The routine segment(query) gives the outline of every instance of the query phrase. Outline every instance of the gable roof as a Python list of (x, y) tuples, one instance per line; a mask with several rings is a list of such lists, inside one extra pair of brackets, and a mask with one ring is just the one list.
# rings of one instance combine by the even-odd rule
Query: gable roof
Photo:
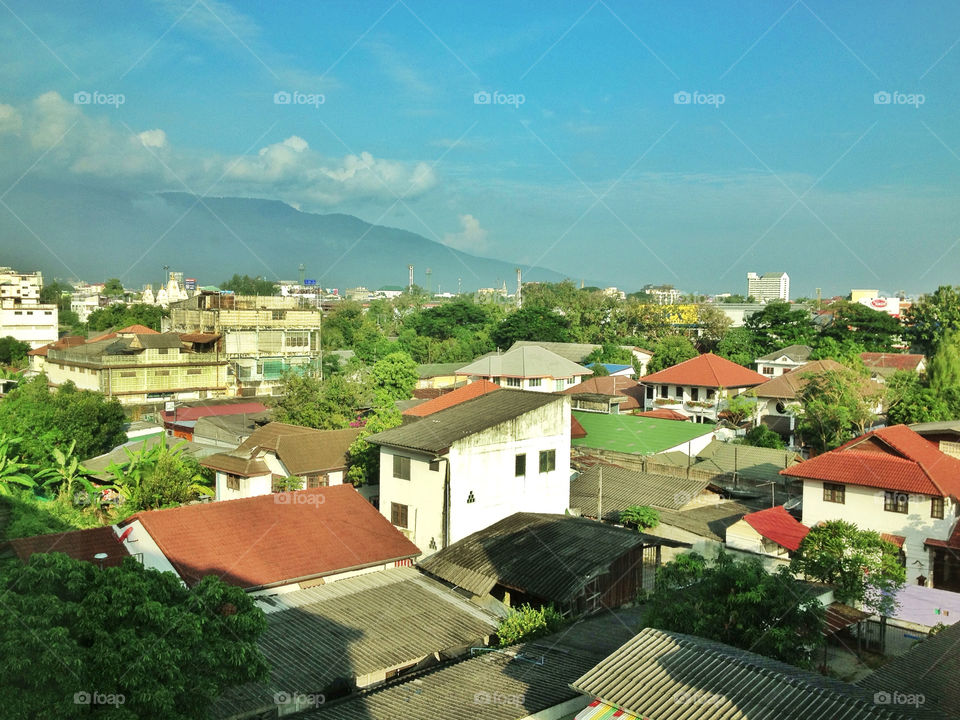
[(349, 484), (140, 512), (123, 521), (121, 527), (139, 521), (184, 581), (191, 586), (207, 575), (217, 575), (226, 582), (247, 589), (285, 584), (393, 562), (418, 556), (420, 551)]
[(697, 460), (692, 467), (703, 472), (713, 472), (725, 474), (737, 473), (740, 478), (758, 481), (777, 481), (781, 470), (801, 463), (801, 458), (796, 452), (766, 448), (762, 448), (722, 441), (714, 439), (698, 453)]
[(148, 333), (139, 334), (135, 335), (135, 341), (142, 347), (148, 349), (165, 349), (179, 348), (183, 344), (179, 335), (175, 332), (161, 333), (151, 331)]
[(344, 468), (347, 464), (346, 456), (350, 446), (360, 433), (360, 428), (348, 428), (336, 430), (320, 430), (275, 422), (271, 422), (257, 429), (233, 451), (229, 454), (253, 459), (260, 449), (272, 450), (292, 475), (302, 475)]
[(116, 565), (129, 554), (124, 544), (119, 541), (111, 526), (79, 530), (13, 539), (8, 542), (10, 546), (22, 562), (27, 562), (32, 554), (57, 552), (64, 553), (72, 558), (96, 563), (101, 562), (94, 557), (97, 553), (104, 553), (108, 556), (103, 561), (104, 566)]
[(494, 391), (501, 390), (500, 386), (485, 379), (481, 379), (434, 398), (403, 411), (403, 416), (418, 417), (424, 417), (473, 398)]
[(899, 705), (880, 705), (875, 702), (874, 693), (840, 681), (721, 643), (688, 635), (648, 627), (574, 682), (571, 687), (635, 717), (650, 717), (659, 720), (687, 720), (698, 717), (747, 718), (751, 720), (807, 720), (811, 718), (829, 718), (833, 720), (898, 720), (919, 717), (911, 710)]
[(586, 437), (587, 433), (582, 425), (571, 412), (571, 439), (580, 439)]
[(454, 375), (459, 368), (463, 367), (466, 363), (460, 362), (455, 363), (443, 363), (421, 364), (417, 366), (417, 372), (418, 378), (425, 379), (449, 375)]
[(555, 394), (517, 390), (490, 392), (402, 426), (368, 436), (366, 440), (371, 443), (435, 454), (445, 452), (454, 442), (488, 429), (550, 404), (563, 402), (565, 397)]
[(706, 353), (642, 378), (642, 384), (666, 384), (718, 388), (728, 388), (751, 387), (766, 382), (767, 378), (760, 374), (712, 353)]
[(844, 366), (830, 358), (809, 362), (770, 380), (756, 387), (753, 391), (759, 397), (771, 398), (785, 400), (793, 400), (797, 398), (799, 391), (809, 383), (810, 378), (805, 375), (843, 370)]
[(760, 357), (755, 360), (759, 363), (763, 361), (774, 362), (785, 356), (792, 361), (798, 363), (803, 363), (807, 361), (813, 350), (811, 346), (794, 344), (772, 352)]
[(810, 529), (798, 521), (780, 505), (744, 515), (743, 520), (762, 536), (792, 551), (798, 550), (801, 543), (808, 533)]
[(570, 483), (570, 506), (592, 517), (598, 517), (598, 500), (601, 472), (603, 491), (600, 507), (605, 519), (618, 521), (620, 512), (631, 506), (650, 506), (677, 510), (696, 498), (707, 488), (710, 482), (678, 476), (662, 475), (632, 470), (611, 464), (599, 463), (582, 472)]
[(517, 348), (534, 346), (543, 348), (552, 352), (574, 363), (581, 363), (593, 352), (602, 347), (598, 344), (582, 343), (552, 342), (546, 341), (522, 341), (517, 341), (509, 348), (508, 352)]
[(733, 501), (722, 501), (714, 504), (708, 504), (683, 510), (661, 509), (660, 514), (661, 524), (674, 527), (717, 542), (726, 542), (726, 529), (739, 521), (753, 509)]
[(611, 396), (622, 396), (629, 398), (620, 405), (621, 411), (642, 407), (644, 403), (644, 388), (639, 382), (623, 376), (606, 376), (604, 377), (591, 377), (562, 391), (564, 394), (573, 395), (587, 393)]
[(527, 345), (518, 347), (513, 347), (505, 353), (488, 355), (460, 368), (455, 374), (459, 375), (490, 377), (542, 378), (568, 378), (578, 376), (592, 375), (592, 371), (538, 345)]
[(865, 352), (860, 354), (861, 359), (868, 368), (917, 371), (918, 367), (925, 359), (924, 354), (892, 353), (879, 353)]
[(421, 562), (420, 567), (429, 573), (478, 595), (485, 595), (499, 583), (542, 599), (563, 603), (572, 600), (589, 581), (608, 572), (612, 563), (629, 551), (645, 545), (684, 545), (584, 518), (562, 515), (530, 513), (515, 513), (438, 551)]
[(127, 334), (141, 335), (161, 334), (157, 331), (142, 324), (134, 324), (118, 330), (113, 331), (118, 335)]
[(782, 475), (800, 478), (930, 495), (937, 497), (951, 496), (960, 499), (960, 460), (941, 452), (937, 446), (904, 425), (897, 425), (872, 431), (852, 440), (840, 447), (782, 471)]

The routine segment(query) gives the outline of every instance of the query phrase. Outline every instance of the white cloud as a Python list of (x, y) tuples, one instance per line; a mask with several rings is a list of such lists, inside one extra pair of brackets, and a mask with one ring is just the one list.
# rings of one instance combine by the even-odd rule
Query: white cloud
[(22, 119), (20, 113), (12, 106), (4, 104), (0, 104), (0, 134), (9, 132), (14, 133), (19, 132), (22, 127)]
[(444, 235), (444, 243), (453, 248), (473, 253), (482, 251), (486, 249), (488, 232), (480, 226), (480, 221), (471, 214), (458, 215), (462, 231), (455, 233), (448, 233)]
[(140, 140), (145, 147), (156, 148), (166, 147), (167, 141), (166, 133), (160, 129), (154, 129), (141, 132), (138, 136)]

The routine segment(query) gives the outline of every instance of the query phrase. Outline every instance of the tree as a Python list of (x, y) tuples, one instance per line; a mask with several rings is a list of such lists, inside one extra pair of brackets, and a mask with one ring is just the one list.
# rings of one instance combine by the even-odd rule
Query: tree
[(29, 344), (17, 340), (11, 336), (0, 337), (0, 365), (8, 365), (21, 366), (25, 361), (27, 357), (27, 353), (30, 349)]
[(161, 330), (163, 318), (169, 315), (169, 311), (158, 306), (142, 304), (125, 305), (121, 303), (116, 303), (93, 311), (88, 318), (87, 325), (90, 330), (97, 331), (108, 330), (112, 328), (122, 328), (137, 324), (143, 325), (157, 331)]
[(960, 335), (957, 331), (949, 330), (942, 335), (936, 351), (930, 359), (930, 363), (927, 370), (931, 388), (936, 394), (940, 395), (960, 389)]
[(326, 377), (322, 381), (317, 374), (290, 372), (285, 373), (280, 383), (280, 396), (274, 400), (274, 421), (321, 429), (340, 429), (348, 427), (357, 417), (356, 409), (359, 405), (360, 388), (342, 374)]
[(108, 297), (115, 297), (122, 296), (125, 292), (122, 282), (117, 278), (109, 278), (104, 285), (103, 294)]
[(38, 485), (31, 474), (35, 467), (29, 464), (20, 462), (16, 447), (19, 441), (4, 434), (0, 434), (0, 496), (8, 496), (15, 495), (25, 489), (33, 489)]
[(721, 356), (745, 367), (753, 367), (757, 358), (763, 355), (762, 344), (756, 338), (753, 332), (744, 326), (729, 330), (716, 346), (716, 353)]
[(231, 278), (220, 283), (219, 287), (223, 290), (227, 290), (231, 291), (237, 295), (242, 295), (253, 296), (257, 295), (268, 296), (276, 295), (279, 291), (279, 286), (276, 282), (265, 279), (260, 276), (252, 277), (245, 275), (234, 274)]
[(716, 306), (711, 304), (699, 304), (697, 308), (697, 325), (699, 332), (696, 342), (703, 352), (711, 352), (715, 350), (728, 332), (732, 323), (731, 318)]
[(565, 623), (563, 616), (551, 606), (544, 606), (536, 609), (529, 604), (523, 604), (520, 608), (511, 610), (507, 616), (500, 620), (497, 632), (500, 647), (506, 647), (524, 641), (530, 641), (539, 637), (553, 633), (561, 629)]
[(660, 516), (658, 511), (654, 508), (647, 506), (629, 506), (619, 514), (619, 520), (621, 524), (634, 527), (641, 532), (655, 528), (660, 523)]
[(379, 483), (379, 446), (367, 442), (366, 438), (370, 435), (399, 426), (402, 422), (402, 415), (392, 402), (376, 407), (357, 437), (351, 445), (348, 451), (348, 468), (347, 479), (355, 486)]
[(635, 359), (630, 349), (613, 343), (605, 343), (594, 349), (584, 360), (584, 363), (607, 363), (632, 365)]
[(814, 649), (823, 642), (822, 632), (824, 611), (818, 599), (811, 597), (798, 600), (799, 588), (787, 567), (779, 567), (775, 573), (766, 573), (760, 560), (751, 558), (740, 561), (721, 551), (713, 565), (708, 566), (704, 557), (696, 553), (682, 554), (658, 570), (656, 590), (648, 601), (645, 622), (649, 627), (695, 635), (752, 651), (797, 666), (810, 667)]
[(729, 421), (738, 426), (753, 417), (756, 412), (756, 397), (748, 392), (728, 396), (724, 410)]
[(935, 292), (922, 298), (919, 302), (913, 304), (905, 313), (905, 322), (907, 326), (907, 334), (915, 351), (931, 356), (936, 350), (945, 334), (950, 331), (960, 331), (960, 286), (939, 286)]
[(26, 565), (11, 565), (0, 580), (5, 608), (0, 615), (0, 692), (6, 717), (42, 717), (75, 718), (104, 717), (191, 719), (208, 716), (215, 700), (228, 688), (269, 678), (268, 667), (256, 643), (267, 626), (263, 613), (242, 589), (227, 585), (214, 576), (207, 576), (192, 588), (183, 587), (176, 575), (149, 568), (128, 557), (119, 566), (99, 568), (96, 564), (56, 553), (34, 555)]
[(951, 408), (950, 400), (955, 399), (955, 393), (948, 392), (939, 394), (925, 384), (916, 372), (900, 370), (894, 373), (886, 382), (886, 394), (887, 420), (889, 424), (908, 424), (946, 420), (957, 416)]
[(853, 523), (841, 520), (831, 520), (813, 527), (802, 542), (798, 551), (791, 559), (790, 570), (834, 587), (834, 594), (837, 602), (861, 604), (872, 612), (890, 616), (896, 609), (895, 593), (905, 584), (906, 574), (899, 560), (899, 550), (894, 544), (883, 540), (876, 531), (861, 530)]
[(126, 508), (134, 510), (157, 509), (180, 504), (206, 496), (214, 495), (212, 489), (205, 485), (201, 468), (196, 459), (183, 454), (185, 443), (181, 442), (169, 449), (163, 440), (150, 447), (145, 440), (136, 451), (125, 447), (128, 461), (110, 464), (107, 469), (113, 474), (115, 488), (124, 499)]
[(648, 364), (647, 371), (650, 374), (675, 365), (698, 356), (698, 352), (691, 342), (686, 337), (673, 335), (666, 337), (655, 345), (653, 349), (653, 356)]
[(792, 344), (803, 344), (810, 345), (816, 336), (817, 331), (809, 312), (805, 310), (792, 310), (789, 303), (777, 301), (768, 303), (745, 320), (745, 327), (753, 333), (761, 349), (761, 355)]
[(862, 362), (860, 354), (867, 351), (867, 347), (856, 340), (854, 336), (842, 338), (838, 340), (836, 336), (822, 335), (815, 340), (809, 359), (812, 360), (831, 359), (846, 365), (855, 365)]
[(826, 338), (834, 338), (838, 343), (853, 342), (863, 346), (867, 352), (891, 352), (902, 331), (902, 327), (899, 321), (887, 313), (870, 308), (860, 303), (842, 302), (832, 306), (833, 322), (822, 331), (821, 335)]
[(39, 296), (39, 301), (44, 304), (56, 304), (62, 313), (65, 304), (68, 309), (71, 302), (69, 296), (75, 289), (69, 284), (57, 281), (53, 281), (44, 285), (41, 290)]
[(332, 349), (345, 348), (352, 348), (354, 344), (354, 336), (364, 324), (363, 308), (360, 303), (352, 301), (341, 301), (324, 320), (323, 337), (323, 345)]
[(803, 438), (819, 451), (832, 449), (855, 436), (864, 433), (866, 427), (874, 417), (874, 406), (878, 399), (864, 374), (851, 368), (814, 373), (804, 372), (801, 376), (807, 383), (796, 392), (800, 405), (797, 428)]
[(491, 331), (490, 337), (497, 347), (507, 349), (519, 340), (550, 342), (567, 342), (570, 338), (570, 321), (565, 317), (551, 310), (547, 311), (536, 307), (526, 305), (507, 316)]
[(779, 434), (764, 425), (760, 424), (749, 430), (739, 442), (741, 444), (756, 447), (775, 449), (783, 449), (787, 446)]
[(371, 371), (371, 377), (374, 384), (374, 391), (375, 397), (383, 396), (389, 402), (410, 398), (418, 380), (417, 365), (407, 353), (398, 351), (390, 354), (375, 363)]
[(491, 313), (487, 306), (479, 305), (471, 300), (459, 299), (423, 311), (410, 317), (409, 325), (419, 334), (442, 340), (455, 337), (462, 330), (474, 331), (482, 329), (486, 326)]
[(593, 363), (589, 365), (593, 373), (593, 377), (605, 377), (610, 375), (610, 371), (604, 364), (600, 363)]

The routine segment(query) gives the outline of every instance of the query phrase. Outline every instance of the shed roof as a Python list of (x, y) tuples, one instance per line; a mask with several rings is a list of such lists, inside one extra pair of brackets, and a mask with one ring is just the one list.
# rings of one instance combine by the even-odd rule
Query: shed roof
[(451, 407), (465, 401), (490, 392), (501, 390), (500, 386), (484, 379), (470, 383), (409, 408), (403, 411), (403, 415), (414, 417), (425, 417), (441, 410)]
[(631, 506), (647, 506), (677, 510), (699, 496), (709, 485), (708, 481), (692, 479), (679, 476), (662, 475), (631, 470), (614, 465), (601, 463), (588, 468), (571, 482), (570, 505), (593, 517), (597, 517), (598, 499), (601, 471), (603, 484), (602, 508), (604, 519), (617, 520), (620, 512)]
[(644, 388), (639, 382), (623, 376), (612, 376), (592, 377), (562, 391), (563, 393), (572, 395), (584, 393), (591, 393), (612, 396), (623, 396), (628, 399), (620, 405), (621, 410), (629, 410), (642, 407), (644, 403)]
[(798, 521), (780, 505), (744, 515), (743, 520), (762, 536), (792, 551), (798, 550), (803, 540), (809, 532), (809, 528)]
[(756, 447), (726, 442), (714, 439), (698, 454), (696, 463), (692, 467), (697, 470), (728, 474), (736, 473), (743, 479), (762, 481), (775, 481), (779, 479), (779, 471), (799, 464), (802, 460), (798, 454), (790, 451)]
[(729, 501), (706, 505), (683, 510), (675, 510), (661, 509), (660, 518), (662, 524), (678, 528), (717, 542), (725, 542), (727, 528), (739, 521), (747, 514), (751, 512), (751, 508), (736, 502)]

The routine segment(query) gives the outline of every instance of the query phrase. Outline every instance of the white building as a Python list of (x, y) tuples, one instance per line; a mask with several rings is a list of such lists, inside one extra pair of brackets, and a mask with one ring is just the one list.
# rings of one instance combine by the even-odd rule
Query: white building
[(77, 314), (80, 322), (84, 323), (88, 321), (90, 314), (101, 307), (100, 296), (99, 294), (90, 295), (78, 293), (72, 293), (70, 307), (71, 311)]
[(56, 304), (40, 304), (40, 292), (42, 288), (42, 276), (40, 272), (30, 273), (19, 273), (8, 267), (0, 267), (0, 337), (10, 336), (19, 341), (29, 344), (32, 350), (56, 341), (58, 337), (58, 308)]
[(380, 446), (379, 508), (382, 513), (427, 555), (517, 512), (562, 513), (569, 507), (570, 481), (570, 397), (543, 393), (495, 391), (367, 438), (369, 442)]
[(757, 302), (764, 303), (777, 300), (788, 302), (790, 297), (789, 276), (784, 272), (773, 272), (760, 275), (752, 272), (747, 272), (747, 295), (753, 297)]
[(812, 347), (805, 345), (791, 345), (760, 357), (756, 359), (757, 371), (761, 374), (770, 378), (778, 377), (799, 367), (807, 362), (812, 351)]
[(586, 377), (592, 375), (593, 371), (538, 345), (515, 345), (505, 353), (492, 353), (460, 368), (456, 373), (457, 377), (465, 378), (472, 382), (482, 378), (506, 388), (529, 390), (537, 392), (559, 392), (578, 384)]

